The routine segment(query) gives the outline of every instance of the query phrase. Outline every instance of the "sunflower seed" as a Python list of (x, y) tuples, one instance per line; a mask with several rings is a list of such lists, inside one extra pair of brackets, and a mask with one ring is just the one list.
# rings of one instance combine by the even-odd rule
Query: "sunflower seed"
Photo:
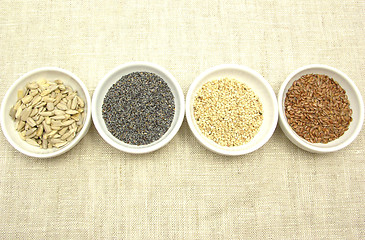
[(43, 116), (39, 116), (39, 118), (36, 122), (37, 125), (41, 124), (43, 122), (45, 118)]
[(57, 109), (54, 110), (55, 115), (63, 115), (66, 113), (64, 111)]
[(57, 132), (57, 130), (53, 130), (46, 135), (49, 137), (50, 137), (54, 136)]
[(28, 95), (24, 97), (23, 96), (22, 101), (25, 105), (26, 104), (30, 102), (32, 102), (30, 101), (34, 98), (33, 97), (32, 95)]
[(13, 108), (11, 108), (9, 114), (13, 120), (14, 118), (15, 120), (15, 116), (17, 111)]
[(71, 115), (75, 114), (79, 114), (80, 113), (76, 110), (67, 110), (66, 113)]
[(50, 117), (45, 117), (45, 120), (46, 124), (50, 125), (51, 124), (51, 120)]
[(71, 119), (72, 120), (68, 120), (64, 122), (62, 122), (62, 126), (68, 126), (75, 122), (75, 120)]
[(80, 132), (83, 127), (84, 126), (80, 125), (77, 127), (77, 132)]
[(56, 116), (52, 116), (51, 119), (56, 120), (63, 120), (67, 117), (64, 115), (54, 115)]
[(77, 97), (75, 96), (72, 100), (71, 107), (69, 107), (73, 110), (75, 110), (77, 106), (78, 100), (77, 102)]
[(42, 122), (44, 129), (44, 130), (46, 133), (50, 133), (52, 130), (50, 126), (51, 125), (49, 125), (44, 121)]
[(54, 130), (58, 131), (59, 130), (61, 129), (61, 126), (57, 126), (51, 125), (51, 129)]
[(19, 90), (18, 90), (17, 94), (18, 100), (24, 97), (24, 91), (25, 90), (21, 89)]
[(57, 143), (53, 145), (57, 148), (59, 148), (67, 144), (67, 142), (66, 141), (62, 143)]
[(34, 146), (39, 146), (39, 144), (33, 139), (25, 139), (26, 142)]
[(63, 91), (67, 88), (63, 85), (59, 85), (59, 89), (62, 91)]
[(53, 102), (48, 102), (47, 105), (47, 110), (50, 111), (54, 110), (54, 106)]
[(72, 135), (67, 138), (67, 142), (69, 142), (73, 140), (75, 138), (76, 134), (77, 133), (73, 133)]
[(40, 137), (42, 136), (43, 130), (43, 125), (40, 125), (37, 130), (36, 133), (37, 136)]
[(67, 106), (65, 104), (61, 103), (60, 103), (56, 105), (57, 108), (61, 110), (65, 110), (63, 111), (67, 110)]
[(16, 128), (18, 132), (19, 131), (23, 131), (22, 130), (25, 126), (25, 122), (20, 120), (17, 124)]
[(45, 102), (41, 102), (39, 103), (34, 107), (36, 108), (40, 108), (44, 107), (47, 103)]
[(17, 110), (20, 106), (21, 108), (22, 101), (20, 100), (19, 99), (13, 107), (14, 110)]
[(31, 105), (34, 106), (39, 103), (42, 99), (42, 97), (38, 95), (39, 96), (34, 97), (32, 101)]
[(32, 89), (37, 89), (38, 88), (38, 84), (36, 82), (32, 82), (32, 83), (27, 84), (27, 88)]
[(80, 119), (80, 113), (79, 113), (72, 115), (71, 118), (78, 122)]
[(33, 117), (38, 113), (39, 109), (35, 108), (33, 108), (33, 109), (29, 116), (32, 117)]
[(27, 121), (28, 124), (32, 127), (36, 126), (36, 123), (32, 118), (28, 118)]
[(55, 127), (59, 127), (64, 126), (62, 122), (60, 121), (52, 121), (51, 124), (51, 126)]
[(52, 144), (62, 143), (66, 142), (62, 140), (57, 138), (53, 138), (49, 140)]
[(43, 149), (47, 149), (48, 142), (47, 139), (43, 139), (42, 142), (42, 147)]
[(43, 101), (49, 103), (50, 102), (54, 102), (56, 99), (52, 97), (46, 96), (44, 96), (43, 99)]
[(68, 100), (66, 104), (68, 109), (71, 109), (72, 100)]
[(76, 129), (77, 127), (77, 125), (75, 121), (74, 123), (73, 123), (69, 126), (71, 130), (72, 129)]
[(32, 128), (26, 131), (26, 136), (28, 136), (35, 132), (37, 129), (36, 128)]
[(54, 114), (54, 112), (52, 111), (50, 112), (40, 112), (39, 114), (42, 116), (47, 117), (55, 115)]
[(51, 93), (52, 92), (48, 89), (45, 90), (41, 92), (41, 96), (45, 96)]
[(64, 134), (63, 135), (61, 138), (63, 140), (65, 140), (69, 137), (74, 133), (76, 132), (74, 130), (70, 130)]
[(19, 135), (21, 139), (25, 141), (26, 139), (25, 134), (22, 133), (24, 132), (19, 132)]
[(32, 111), (32, 107), (27, 107), (29, 108), (24, 109), (21, 114), (21, 116), (20, 116), (22, 121), (26, 121), (30, 115)]
[(33, 133), (28, 136), (25, 137), (27, 138), (34, 138), (36, 136), (37, 132), (35, 130)]
[(61, 136), (65, 134), (68, 128), (67, 127), (63, 127), (60, 131), (59, 129), (59, 132), (58, 132)]
[(70, 94), (66, 97), (67, 100), (72, 101), (74, 97), (76, 97), (77, 94), (75, 92)]
[(78, 100), (78, 103), (81, 108), (83, 108), (85, 105), (84, 101), (78, 96), (76, 96)]
[(56, 90), (57, 88), (58, 90), (58, 85), (54, 85), (49, 88), (50, 92), (52, 92)]

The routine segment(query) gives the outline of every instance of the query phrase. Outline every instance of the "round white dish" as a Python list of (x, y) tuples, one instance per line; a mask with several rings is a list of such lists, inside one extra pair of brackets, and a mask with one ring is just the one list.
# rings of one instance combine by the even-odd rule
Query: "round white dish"
[[(100, 81), (95, 90), (92, 99), (92, 116), (95, 127), (104, 140), (112, 146), (119, 150), (129, 153), (138, 154), (146, 153), (154, 151), (166, 145), (177, 133), (182, 123), (184, 116), (184, 95), (179, 84), (173, 75), (165, 69), (160, 66), (159, 65), (147, 62), (131, 62), (118, 66), (105, 75), (103, 79)], [(133, 72), (140, 72), (142, 71), (151, 72), (161, 77), (169, 86), (174, 96), (175, 106), (175, 114), (169, 130), (158, 140), (146, 145), (133, 145), (125, 143), (113, 136), (108, 130), (102, 116), (102, 107), (104, 98), (110, 87), (115, 83), (123, 76)]]
[[(307, 151), (315, 153), (325, 153), (337, 151), (347, 146), (352, 142), (353, 142), (360, 132), (364, 121), (364, 104), (360, 92), (352, 80), (345, 74), (339, 70), (329, 66), (320, 64), (314, 64), (310, 65), (304, 66), (292, 72), (285, 80), (281, 86), (278, 95), (279, 117), (279, 124), (285, 135), (297, 146)], [(339, 83), (340, 86), (345, 90), (350, 102), (350, 107), (353, 111), (352, 116), (352, 121), (350, 124), (349, 128), (342, 136), (335, 140), (325, 144), (321, 143), (311, 143), (302, 138), (298, 135), (295, 132), (288, 123), (285, 114), (285, 110), (284, 103), (287, 92), (295, 80), (299, 79), (302, 75), (311, 74), (323, 74), (329, 76)]]
[[(210, 68), (199, 75), (192, 83), (188, 91), (186, 99), (186, 116), (188, 124), (191, 130), (200, 143), (208, 149), (216, 153), (229, 156), (246, 154), (255, 151), (264, 145), (271, 137), (276, 127), (278, 118), (278, 110), (276, 97), (274, 92), (269, 83), (257, 72), (245, 66), (233, 64), (223, 64)], [(234, 147), (225, 147), (218, 144), (204, 136), (201, 132), (194, 118), (193, 107), (194, 98), (196, 93), (206, 82), (219, 79), (226, 78), (233, 78), (246, 84), (252, 89), (259, 98), (263, 107), (263, 122), (258, 132), (253, 139), (249, 142), (240, 146)]]
[[(91, 99), (87, 89), (83, 82), (74, 74), (66, 70), (55, 67), (43, 67), (31, 71), (25, 74), (15, 81), (5, 94), (1, 107), (1, 122), (2, 130), (6, 138), (12, 146), (20, 152), (31, 157), (44, 158), (51, 158), (62, 154), (73, 148), (87, 133), (91, 123)], [(77, 91), (79, 96), (85, 101), (85, 113), (84, 126), (72, 141), (63, 147), (59, 148), (43, 149), (31, 145), (21, 139), (15, 128), (15, 122), (9, 115), (10, 108), (17, 102), (17, 91), (24, 88), (26, 84), (32, 81), (36, 81), (43, 78), (52, 81), (59, 79), (63, 81), (65, 85), (71, 86), (73, 90)]]

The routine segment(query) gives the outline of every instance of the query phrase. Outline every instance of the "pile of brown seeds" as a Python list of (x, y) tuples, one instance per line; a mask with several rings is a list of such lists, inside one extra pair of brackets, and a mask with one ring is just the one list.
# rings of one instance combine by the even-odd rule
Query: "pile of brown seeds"
[(286, 95), (285, 102), (285, 113), (288, 123), (297, 134), (306, 140), (312, 143), (327, 143), (336, 139), (343, 135), (345, 131), (347, 131), (352, 120), (352, 112), (346, 92), (338, 83), (331, 78), (325, 75), (315, 74), (308, 74), (302, 76), (292, 84)]
[(204, 84), (201, 89), (197, 91), (194, 101), (193, 106), (194, 117), (199, 128), (203, 135), (220, 145), (230, 147), (239, 146), (250, 141), (257, 133), (263, 121), (263, 110), (262, 105), (259, 99), (251, 89), (245, 84), (234, 79), (225, 78), (211, 81)]
[(84, 117), (84, 111), (85, 103), (71, 87), (64, 85), (61, 80), (55, 80), (53, 83), (45, 79), (42, 79), (37, 81), (28, 83), (25, 89), (18, 90), (18, 99), (16, 103), (10, 110), (10, 116), (15, 120), (15, 127), (21, 138), (31, 145), (45, 149), (54, 147), (59, 148), (70, 142), (83, 127)]

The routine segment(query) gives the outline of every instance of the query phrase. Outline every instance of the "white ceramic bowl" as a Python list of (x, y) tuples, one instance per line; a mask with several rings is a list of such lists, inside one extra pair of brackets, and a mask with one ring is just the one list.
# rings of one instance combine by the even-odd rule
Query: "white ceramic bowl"
[[(287, 137), (297, 146), (307, 151), (315, 153), (324, 153), (337, 151), (349, 145), (357, 136), (360, 132), (364, 121), (364, 104), (360, 92), (352, 80), (344, 73), (332, 67), (319, 64), (315, 64), (302, 67), (296, 70), (289, 75), (283, 83), (278, 94), (279, 118), (279, 123), (281, 128)], [(345, 90), (350, 102), (350, 107), (353, 111), (352, 116), (352, 122), (351, 122), (348, 130), (339, 138), (326, 144), (318, 143), (311, 143), (305, 140), (295, 133), (288, 123), (285, 114), (285, 110), (284, 103), (287, 92), (295, 80), (299, 79), (304, 74), (323, 74), (329, 76), (339, 83), (340, 86)]]
[[(115, 148), (128, 153), (139, 154), (151, 152), (160, 148), (167, 144), (177, 133), (182, 123), (184, 116), (184, 96), (181, 88), (179, 84), (172, 74), (162, 67), (152, 63), (146, 62), (131, 62), (119, 66), (109, 72), (99, 83), (94, 92), (92, 100), (92, 116), (95, 127), (105, 141)], [(146, 145), (133, 145), (125, 143), (113, 136), (108, 130), (102, 116), (102, 107), (105, 95), (113, 84), (115, 83), (123, 76), (133, 72), (141, 72), (143, 71), (150, 72), (158, 75), (168, 84), (174, 96), (175, 106), (175, 114), (170, 127), (166, 133), (158, 140)]]
[[(196, 78), (191, 85), (187, 94), (186, 105), (186, 116), (190, 129), (201, 144), (210, 150), (219, 154), (226, 155), (241, 155), (249, 153), (258, 149), (268, 141), (276, 128), (278, 116), (277, 109), (277, 102), (275, 94), (269, 83), (257, 72), (245, 66), (230, 64), (225, 64), (216, 66), (205, 71)], [(263, 106), (263, 122), (258, 132), (253, 139), (249, 142), (240, 146), (234, 147), (225, 147), (218, 144), (204, 136), (197, 125), (193, 112), (193, 103), (196, 92), (207, 82), (213, 80), (221, 79), (226, 77), (233, 78), (246, 84), (252, 89), (259, 98)]]
[[(44, 67), (33, 70), (27, 73), (14, 82), (5, 95), (1, 107), (1, 124), (3, 133), (11, 145), (20, 152), (31, 157), (44, 158), (51, 158), (62, 154), (73, 148), (87, 133), (91, 122), (91, 100), (87, 89), (83, 82), (76, 76), (72, 73), (66, 70), (55, 67)], [(15, 128), (15, 122), (9, 115), (9, 110), (17, 102), (17, 91), (24, 88), (27, 83), (41, 79), (42, 77), (50, 81), (53, 81), (60, 78), (65, 84), (73, 88), (73, 90), (77, 90), (78, 94), (85, 102), (85, 108), (86, 118), (84, 121), (84, 126), (74, 139), (62, 148), (43, 149), (31, 145), (21, 139)]]

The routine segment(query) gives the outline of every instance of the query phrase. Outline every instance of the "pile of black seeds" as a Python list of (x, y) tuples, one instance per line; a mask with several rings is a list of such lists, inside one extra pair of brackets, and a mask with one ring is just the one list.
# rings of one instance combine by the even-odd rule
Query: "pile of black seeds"
[(171, 125), (175, 111), (174, 97), (167, 83), (160, 77), (154, 73), (146, 72), (134, 72), (124, 76), (119, 80), (110, 88), (105, 96), (102, 107), (102, 115), (109, 132), (115, 137), (124, 142), (133, 145), (147, 145), (161, 138), (167, 131)]

